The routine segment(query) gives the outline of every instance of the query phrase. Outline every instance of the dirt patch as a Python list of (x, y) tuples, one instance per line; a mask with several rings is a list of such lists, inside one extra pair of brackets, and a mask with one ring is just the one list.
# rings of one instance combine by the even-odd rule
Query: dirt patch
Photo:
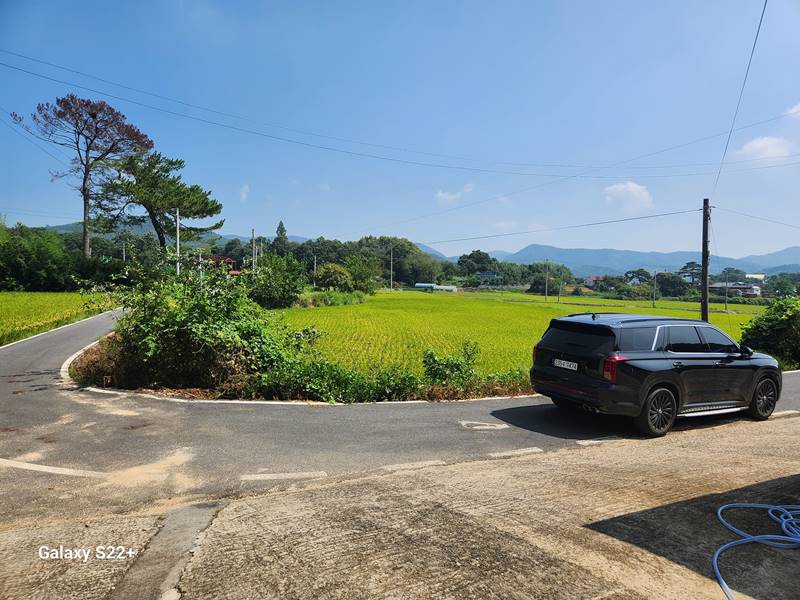
[(129, 487), (133, 487), (163, 483), (173, 474), (173, 470), (186, 464), (191, 461), (194, 455), (190, 448), (181, 448), (153, 462), (124, 469), (110, 472), (107, 476), (107, 484)]

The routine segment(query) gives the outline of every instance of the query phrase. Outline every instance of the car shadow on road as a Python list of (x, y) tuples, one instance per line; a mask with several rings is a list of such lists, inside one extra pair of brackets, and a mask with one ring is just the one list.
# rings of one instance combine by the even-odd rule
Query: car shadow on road
[[(577, 410), (563, 410), (551, 404), (538, 404), (494, 410), (490, 414), (494, 417), (513, 426), (557, 438), (575, 440), (583, 440), (614, 436), (626, 438), (640, 438), (644, 437), (636, 430), (632, 419), (626, 417), (600, 414)], [(677, 419), (674, 427), (675, 431), (712, 427), (747, 418), (738, 413), (734, 414), (684, 418)]]
[[(800, 497), (800, 473), (732, 490), (728, 492), (703, 495), (687, 500), (588, 524), (585, 527), (634, 545), (686, 567), (706, 577), (714, 579), (711, 563), (712, 554), (720, 545), (738, 538), (720, 524), (716, 517), (716, 509), (723, 504), (735, 502), (750, 502), (772, 504), (797, 504)], [(758, 544), (748, 544), (728, 550), (719, 560), (720, 570), (731, 588), (757, 599), (783, 600), (796, 599), (800, 593), (797, 577), (799, 549), (781, 550)], [(768, 518), (766, 511), (757, 509), (735, 509), (726, 513), (729, 522), (740, 529), (755, 534), (781, 534), (780, 528)]]
[(513, 426), (557, 438), (579, 440), (592, 439), (609, 436), (638, 437), (631, 421), (624, 417), (596, 414), (575, 410), (574, 411), (561, 409), (551, 404), (536, 404), (538, 405), (519, 406), (491, 411), (492, 416)]

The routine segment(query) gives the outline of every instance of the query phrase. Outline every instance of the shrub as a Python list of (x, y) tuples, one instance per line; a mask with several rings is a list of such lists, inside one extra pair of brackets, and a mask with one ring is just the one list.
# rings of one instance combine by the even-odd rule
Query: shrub
[(477, 376), (475, 365), (479, 352), (477, 343), (468, 340), (463, 342), (460, 355), (440, 356), (430, 349), (426, 350), (423, 356), (423, 367), (427, 380), (434, 385), (451, 386), (461, 389), (468, 387), (470, 383), (474, 382)]
[(319, 268), (316, 275), (316, 285), (322, 289), (348, 292), (353, 290), (353, 279), (349, 270), (343, 266), (332, 263), (326, 263)]
[(330, 290), (302, 294), (293, 305), (299, 307), (305, 307), (334, 306), (360, 304), (366, 302), (366, 294), (360, 291), (348, 292), (339, 292)]
[(115, 341), (124, 360), (117, 365), (114, 375), (115, 384), (124, 387), (156, 386), (175, 387), (204, 387), (217, 390), (220, 395), (248, 396), (253, 394), (253, 378), (255, 374), (279, 368), (286, 362), (306, 353), (316, 337), (314, 330), (291, 331), (275, 316), (263, 311), (247, 297), (245, 287), (238, 279), (229, 277), (223, 268), (201, 270), (198, 265), (185, 264), (179, 277), (163, 262), (156, 271), (158, 280), (151, 278), (153, 273), (139, 274), (134, 285), (118, 294), (126, 313), (116, 322)]
[(775, 300), (761, 313), (744, 326), (743, 330), (742, 343), (773, 355), (787, 365), (795, 366), (800, 365), (800, 298), (788, 298)]
[(305, 283), (305, 274), (302, 265), (290, 255), (280, 256), (271, 252), (259, 257), (257, 268), (244, 277), (247, 286), (248, 296), (264, 308), (285, 308), (291, 306), (298, 298), (303, 290)]

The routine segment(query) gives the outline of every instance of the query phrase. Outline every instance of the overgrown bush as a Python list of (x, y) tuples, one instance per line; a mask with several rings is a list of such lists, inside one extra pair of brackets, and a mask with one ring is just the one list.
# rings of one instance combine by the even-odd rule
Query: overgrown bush
[(243, 278), (247, 286), (248, 296), (264, 308), (285, 308), (291, 306), (298, 298), (302, 292), (305, 284), (305, 273), (302, 265), (290, 255), (280, 256), (271, 252), (258, 257), (257, 269), (246, 274)]
[(179, 277), (165, 261), (152, 270), (138, 273), (132, 286), (117, 292), (119, 301), (126, 310), (115, 326), (114, 346), (118, 359), (112, 374), (113, 384), (120, 387), (158, 386), (210, 388), (225, 396), (248, 396), (254, 394), (253, 375), (281, 367), (286, 362), (307, 353), (316, 336), (314, 330), (292, 331), (275, 316), (261, 310), (247, 295), (247, 289), (240, 280), (228, 276), (224, 269), (201, 269), (197, 264), (185, 263)]
[(353, 290), (353, 279), (349, 270), (343, 266), (333, 263), (325, 263), (318, 270), (315, 278), (316, 286), (325, 290), (334, 290), (344, 292), (348, 292)]
[(423, 356), (423, 364), (425, 375), (429, 382), (435, 385), (463, 388), (468, 387), (477, 377), (475, 366), (479, 352), (477, 343), (468, 340), (463, 342), (461, 353), (457, 355), (443, 356), (438, 355), (431, 349), (426, 350)]
[(366, 294), (360, 291), (348, 292), (340, 292), (332, 290), (321, 291), (308, 293), (302, 295), (295, 301), (294, 306), (301, 307), (307, 307), (334, 306), (360, 304), (366, 302)]
[(800, 298), (775, 299), (763, 312), (757, 315), (743, 327), (742, 343), (755, 349), (766, 352), (774, 356), (787, 366), (796, 367), (800, 365)]

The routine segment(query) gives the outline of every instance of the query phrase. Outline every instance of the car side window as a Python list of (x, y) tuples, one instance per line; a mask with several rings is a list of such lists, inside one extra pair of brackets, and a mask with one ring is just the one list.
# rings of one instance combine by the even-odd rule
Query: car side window
[(701, 331), (710, 352), (717, 353), (727, 353), (732, 354), (738, 352), (738, 347), (730, 338), (720, 331), (711, 327), (703, 327)]
[(701, 353), (707, 351), (706, 347), (694, 326), (671, 326), (666, 329), (668, 329), (668, 341), (667, 350), (672, 352), (687, 353)]

